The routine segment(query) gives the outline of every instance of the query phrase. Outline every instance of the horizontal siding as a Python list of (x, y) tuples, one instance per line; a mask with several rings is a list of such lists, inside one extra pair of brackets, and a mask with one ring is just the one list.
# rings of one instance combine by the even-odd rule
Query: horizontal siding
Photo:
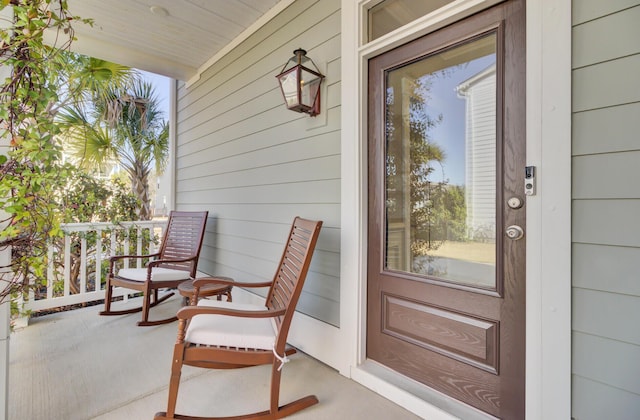
[[(573, 330), (621, 341), (632, 344), (640, 345), (640, 329), (626, 323), (619, 322), (619, 318), (634, 320), (640, 320), (640, 296), (621, 295), (616, 293), (604, 293), (600, 291), (588, 290), (573, 287)], [(593, 308), (598, 308), (597, 312)]]
[(602, 18), (612, 14), (617, 13), (638, 5), (637, 0), (574, 0), (572, 4), (572, 21), (575, 26), (589, 21)]
[(640, 199), (633, 200), (574, 200), (572, 213), (573, 221), (573, 242), (582, 243), (636, 247), (640, 247), (640, 223), (638, 223), (638, 215), (640, 215)]
[[(187, 191), (179, 193), (179, 201), (197, 202), (204, 197), (218, 204), (228, 204), (245, 205), (266, 204), (275, 202), (296, 204), (297, 203), (339, 203), (340, 189), (340, 184), (338, 179), (328, 181), (292, 182), (285, 185), (279, 184), (272, 184), (219, 189), (208, 189), (197, 191)], [(313, 190), (313, 194), (308, 193)]]
[(572, 97), (573, 101), (572, 166), (572, 286), (572, 327), (573, 331), (572, 366), (572, 416), (577, 420), (610, 418), (621, 419), (640, 419), (640, 329), (637, 324), (640, 317), (640, 273), (637, 266), (640, 259), (640, 183), (636, 182), (640, 159), (640, 28), (640, 0), (582, 0), (573, 2)]
[(573, 250), (572, 263), (573, 283), (574, 287), (627, 295), (640, 296), (640, 285), (638, 267), (638, 261), (640, 261), (640, 247), (611, 246), (595, 244), (573, 243)]
[[(181, 86), (178, 95), (176, 169), (176, 202), (179, 209), (208, 209), (213, 218), (207, 231), (199, 268), (204, 272), (250, 281), (270, 280), (276, 268), (293, 216), (300, 216), (324, 222), (298, 309), (308, 315), (334, 325), (339, 326), (340, 201), (340, 0), (298, 0), (203, 73), (201, 79), (189, 87)], [(314, 118), (285, 109), (275, 76), (297, 47), (303, 47), (325, 75), (322, 114)]]
[(573, 71), (573, 112), (578, 112), (587, 110), (636, 102), (640, 101), (640, 62), (640, 54), (581, 68)]
[(576, 350), (573, 355), (572, 366), (574, 374), (618, 389), (622, 389), (640, 396), (640, 351), (640, 347), (627, 343), (578, 332), (573, 332), (573, 346)]
[(639, 139), (640, 127), (640, 102), (627, 104), (575, 113), (572, 118), (573, 134), (572, 150), (575, 156), (581, 155), (614, 152), (629, 151), (640, 149)]
[[(340, 155), (331, 155), (275, 164), (269, 164), (256, 168), (238, 169), (231, 172), (225, 172), (214, 174), (206, 174), (212, 165), (201, 168), (202, 175), (183, 181), (177, 181), (183, 185), (183, 191), (223, 190), (241, 185), (245, 188), (263, 185), (275, 184), (309, 182), (325, 177), (328, 170), (338, 171), (340, 166)], [(184, 168), (189, 171), (192, 168)]]
[(578, 199), (636, 198), (640, 196), (640, 182), (638, 182), (638, 175), (640, 160), (640, 150), (615, 153), (608, 153), (573, 157), (573, 198)]
[[(595, 63), (603, 62), (640, 53), (640, 5), (630, 9), (607, 16), (575, 27), (572, 33), (572, 61), (574, 68), (578, 68)], [(616, 31), (616, 37), (603, 36), (603, 34), (610, 33), (613, 27)]]
[(577, 420), (600, 420), (604, 419), (619, 420), (637, 420), (640, 412), (640, 399), (638, 395), (578, 376), (574, 376), (572, 380), (572, 387), (575, 395), (572, 405), (573, 418)]
[[(186, 144), (177, 159), (178, 168), (184, 168), (200, 164), (207, 164), (207, 156), (201, 154), (202, 149), (209, 151), (209, 158), (218, 161), (232, 157), (244, 155), (250, 158), (246, 153), (253, 153), (283, 145), (287, 147), (295, 146), (294, 141), (301, 141), (307, 138), (317, 139), (322, 134), (331, 133), (335, 135), (339, 128), (329, 124), (320, 132), (308, 131), (305, 126), (304, 116), (292, 121), (290, 116), (283, 117), (281, 107), (277, 107), (267, 113), (257, 115), (251, 119), (251, 124), (234, 126), (222, 129), (218, 132)], [(327, 111), (328, 117), (339, 117), (339, 109), (331, 109)], [(321, 148), (327, 141), (318, 141)], [(289, 118), (284, 123), (280, 120), (285, 118)], [(181, 177), (187, 176), (180, 173)]]
[[(316, 158), (324, 158), (339, 155), (339, 138), (335, 137), (335, 132), (323, 132), (306, 138), (289, 138), (289, 136), (270, 136), (266, 134), (254, 136), (257, 140), (253, 143), (246, 139), (237, 140), (218, 146), (211, 146), (209, 150), (213, 149), (215, 156), (207, 159), (206, 155), (199, 153), (178, 160), (180, 170), (177, 176), (178, 181), (195, 179), (200, 177), (213, 176), (225, 173), (238, 173), (243, 170), (263, 168), (294, 161), (303, 162)], [(293, 156), (288, 155), (285, 151), (291, 151)], [(235, 144), (237, 149), (233, 150)]]

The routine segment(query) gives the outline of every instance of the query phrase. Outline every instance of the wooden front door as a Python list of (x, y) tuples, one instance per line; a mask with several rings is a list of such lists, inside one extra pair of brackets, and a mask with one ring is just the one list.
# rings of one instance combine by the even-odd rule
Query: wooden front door
[(443, 393), (499, 418), (524, 419), (525, 375), (525, 209), (525, 21), (523, 0), (511, 0), (369, 60), (369, 127), (368, 282), (367, 357)]

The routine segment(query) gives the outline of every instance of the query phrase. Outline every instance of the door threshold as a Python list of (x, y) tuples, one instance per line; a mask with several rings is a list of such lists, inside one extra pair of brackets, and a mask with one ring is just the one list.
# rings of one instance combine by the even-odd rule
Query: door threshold
[(366, 360), (363, 364), (351, 368), (351, 378), (357, 382), (419, 416), (433, 420), (493, 420), (497, 418), (439, 392), (372, 360)]

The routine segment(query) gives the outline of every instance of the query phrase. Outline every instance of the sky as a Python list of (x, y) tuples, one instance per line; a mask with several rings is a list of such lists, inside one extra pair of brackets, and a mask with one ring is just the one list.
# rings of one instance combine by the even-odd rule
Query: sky
[[(170, 102), (170, 89), (171, 79), (167, 77), (139, 70), (142, 74), (144, 79), (152, 84), (160, 103), (160, 108), (163, 113), (163, 118), (169, 122)], [(157, 212), (159, 210), (163, 212), (174, 207), (171, 201), (170, 171), (166, 169), (164, 173), (157, 181), (155, 196), (155, 203), (152, 203)], [(169, 162), (169, 167), (172, 165)]]
[(451, 185), (465, 185), (465, 100), (457, 96), (456, 87), (462, 82), (483, 70), (495, 61), (495, 56), (491, 55), (470, 61), (463, 65), (449, 68), (450, 72), (448, 72), (446, 77), (438, 77), (438, 81), (432, 85), (431, 96), (429, 111), (434, 115), (443, 114), (442, 123), (430, 130), (431, 137), (443, 148), (447, 158), (444, 165), (445, 169), (445, 178), (449, 178)]
[(144, 71), (138, 70), (142, 74), (144, 79), (152, 84), (160, 102), (160, 107), (163, 113), (164, 113), (163, 118), (168, 121), (169, 115), (170, 104), (169, 100), (170, 94), (170, 83), (171, 79), (167, 77)]

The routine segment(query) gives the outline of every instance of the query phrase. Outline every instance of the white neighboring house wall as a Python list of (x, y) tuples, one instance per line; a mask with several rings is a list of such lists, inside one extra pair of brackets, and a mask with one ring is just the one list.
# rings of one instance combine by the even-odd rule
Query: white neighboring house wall
[(466, 224), (468, 237), (475, 240), (495, 240), (495, 192), (496, 186), (495, 181), (496, 161), (495, 157), (496, 143), (496, 66), (492, 65), (484, 70), (459, 84), (456, 88), (458, 96), (465, 99), (465, 197), (467, 208)]

